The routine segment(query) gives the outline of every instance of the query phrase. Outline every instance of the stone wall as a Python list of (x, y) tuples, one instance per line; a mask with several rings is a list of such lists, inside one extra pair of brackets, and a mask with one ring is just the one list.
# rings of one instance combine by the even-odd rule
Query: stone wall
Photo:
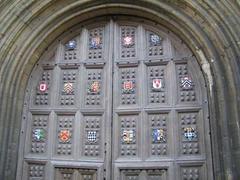
[(239, 125), (240, 107), (240, 5), (238, 0), (223, 0), (219, 1), (205, 0), (192, 1), (184, 0), (140, 0), (136, 1), (116, 0), (44, 0), (39, 1), (35, 0), (2, 0), (0, 3), (0, 145), (0, 179), (7, 180), (15, 180), (18, 155), (19, 138), (21, 134), (22, 111), (24, 106), (24, 95), (28, 79), (34, 65), (39, 59), (40, 56), (53, 41), (68, 28), (82, 21), (98, 16), (124, 14), (138, 16), (149, 19), (168, 28), (183, 40), (189, 47), (196, 57), (204, 73), (207, 84), (210, 108), (210, 118), (214, 171), (215, 179), (237, 179), (240, 175), (239, 166), (240, 168), (240, 129)]

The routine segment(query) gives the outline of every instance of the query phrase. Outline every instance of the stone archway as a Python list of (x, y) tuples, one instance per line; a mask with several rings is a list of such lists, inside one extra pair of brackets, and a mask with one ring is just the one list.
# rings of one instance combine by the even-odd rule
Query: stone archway
[[(1, 92), (0, 96), (1, 100), (1, 145), (1, 176), (10, 179), (14, 179), (16, 170), (16, 161), (19, 138), (23, 99), (27, 80), (34, 64), (35, 64), (44, 50), (50, 43), (54, 39), (66, 29), (79, 21), (98, 15), (109, 14), (126, 14), (126, 9), (131, 9), (130, 14), (145, 16), (169, 28), (181, 37), (190, 48), (196, 56), (199, 64), (203, 65), (203, 70), (207, 70), (205, 76), (207, 80), (210, 100), (210, 107), (212, 127), (213, 148), (215, 172), (216, 178), (226, 177), (230, 179), (237, 175), (238, 171), (234, 169), (239, 165), (238, 158), (239, 140), (238, 117), (239, 113), (238, 108), (237, 94), (239, 87), (235, 84), (239, 84), (239, 70), (237, 64), (237, 60), (239, 49), (237, 42), (238, 36), (238, 30), (233, 28), (236, 21), (239, 16), (238, 5), (234, 6), (234, 3), (216, 2), (201, 2), (191, 3), (183, 1), (180, 5), (173, 2), (139, 2), (135, 4), (127, 4), (123, 1), (118, 3), (112, 2), (107, 3), (101, 2), (68, 2), (58, 1), (57, 3), (53, 2), (44, 1), (40, 3), (26, 1), (21, 3), (15, 2), (11, 4), (3, 3), (1, 7), (5, 10), (0, 12), (4, 18), (2, 22), (1, 45)], [(233, 18), (229, 19), (224, 17), (225, 11), (224, 9), (228, 9)], [(214, 75), (211, 81), (210, 74)]]
[(22, 124), (22, 134), (20, 142), (23, 146), (19, 154), (18, 175), (19, 179), (40, 178), (47, 179), (87, 179), (91, 180), (110, 179), (168, 179), (184, 179), (193, 177), (199, 179), (212, 179), (212, 163), (208, 116), (208, 104), (204, 80), (197, 62), (188, 48), (177, 38), (164, 27), (153, 25), (151, 21), (141, 18), (122, 16), (108, 16), (91, 20), (73, 27), (60, 37), (57, 45), (43, 54), (31, 74), (26, 91), (24, 117), (26, 117)]

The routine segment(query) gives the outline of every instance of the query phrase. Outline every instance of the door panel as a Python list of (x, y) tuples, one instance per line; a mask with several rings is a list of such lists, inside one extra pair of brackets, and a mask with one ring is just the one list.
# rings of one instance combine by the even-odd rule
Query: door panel
[(118, 88), (116, 88), (120, 91), (118, 97), (119, 98), (117, 101), (119, 108), (123, 108), (127, 106), (135, 107), (139, 106), (139, 96), (138, 77), (138, 67), (120, 67), (122, 66), (118, 67), (118, 77), (116, 81), (117, 85), (118, 83)]
[(169, 94), (169, 89), (166, 75), (167, 69), (166, 65), (164, 64), (162, 65), (148, 65), (147, 68), (147, 82), (146, 87), (148, 87), (147, 92), (148, 90), (147, 99), (147, 104), (150, 106), (157, 106), (165, 104), (169, 104), (169, 97), (168, 92)]
[(58, 180), (96, 180), (96, 170), (83, 169), (71, 168), (56, 168), (55, 171), (55, 178)]
[(54, 151), (54, 155), (59, 157), (60, 158), (73, 158), (74, 154), (74, 150), (75, 144), (74, 142), (75, 138), (75, 127), (75, 123), (76, 119), (74, 114), (72, 115), (57, 115), (57, 120), (55, 138), (54, 142), (55, 146)]
[(104, 132), (103, 124), (103, 120), (102, 115), (85, 115), (83, 116), (84, 122), (84, 128), (82, 131), (83, 133), (79, 135), (85, 140), (83, 140), (84, 144), (80, 147), (82, 147), (82, 156), (86, 157), (87, 158), (96, 158), (103, 157), (103, 143), (101, 143), (105, 140), (102, 140), (104, 136), (103, 132)]
[(167, 178), (167, 171), (165, 170), (145, 169), (147, 170), (121, 170), (121, 180), (166, 180)]
[[(202, 94), (200, 86), (194, 73), (195, 71), (190, 58), (182, 59), (175, 56), (167, 34), (155, 32), (140, 25), (125, 25), (129, 22), (118, 22), (115, 26), (116, 31), (115, 39), (114, 74), (114, 91), (117, 95), (114, 96), (114, 104), (113, 108), (114, 118), (113, 123), (116, 134), (113, 138), (113, 165), (116, 175), (118, 170), (122, 179), (142, 179), (161, 178), (154, 175), (148, 175), (147, 171), (142, 168), (150, 169), (156, 166), (166, 166), (157, 170), (169, 171), (164, 178), (172, 178), (177, 174), (183, 179), (189, 175), (179, 173), (185, 168), (176, 168), (184, 161), (183, 166), (187, 166), (191, 162), (205, 161), (204, 143), (202, 139), (204, 135), (203, 127), (202, 100), (201, 102)], [(199, 169), (194, 169), (198, 175), (203, 177), (199, 170), (203, 171), (204, 167), (198, 165)], [(176, 172), (170, 171), (170, 169), (176, 169)], [(119, 55), (119, 47), (122, 48)], [(130, 54), (134, 52), (134, 57)]]
[(118, 50), (118, 58), (122, 60), (136, 59), (137, 57), (137, 47), (138, 41), (136, 38), (137, 34), (137, 30), (135, 26), (129, 26), (123, 25), (119, 27), (116, 27), (117, 33), (117, 40), (119, 41), (118, 44), (120, 45), (116, 46), (117, 49), (121, 48), (120, 49), (120, 51)]
[(78, 92), (77, 88), (78, 76), (78, 71), (77, 67), (72, 67), (75, 69), (65, 69), (69, 67), (66, 66), (65, 67), (61, 67), (61, 80), (59, 90), (59, 94), (58, 105), (63, 107), (64, 106), (69, 107), (78, 105), (76, 103), (76, 93)]
[(23, 134), (22, 141), (25, 145), (24, 154), (19, 162), (19, 179), (54, 179), (85, 180), (151, 180), (184, 179), (211, 179), (211, 161), (206, 158), (212, 156), (206, 153), (206, 149), (211, 147), (205, 143), (205, 139), (209, 139), (208, 133), (207, 114), (207, 105), (204, 101), (205, 96), (204, 81), (195, 58), (189, 55), (189, 51), (185, 51), (185, 47), (182, 48), (175, 36), (163, 28), (156, 28), (149, 23), (145, 23), (138, 21), (125, 21), (120, 18), (117, 22), (112, 20), (95, 23), (87, 22), (74, 30), (72, 34), (64, 34), (55, 49), (42, 57), (36, 66), (29, 81), (28, 90), (26, 97), (27, 104), (23, 117)]
[(139, 114), (133, 114), (135, 113), (131, 114), (122, 114), (118, 115), (117, 123), (118, 121), (117, 128), (118, 130), (116, 138), (118, 139), (118, 147), (116, 146), (118, 150), (118, 152), (116, 152), (116, 158), (120, 160), (123, 159), (131, 160), (140, 158), (141, 152), (140, 145), (140, 141), (141, 137), (139, 136), (140, 134), (140, 125), (139, 121), (140, 117)]
[(104, 95), (104, 80), (103, 78), (104, 72), (103, 68), (93, 68), (86, 66), (85, 84), (86, 88), (85, 86), (86, 91), (84, 96), (85, 98), (84, 102), (84, 106), (87, 108), (102, 108), (104, 107), (104, 103), (103, 99)]
[(150, 159), (160, 159), (166, 157), (171, 156), (170, 145), (171, 139), (170, 137), (171, 135), (169, 127), (169, 122), (170, 118), (168, 113), (166, 112), (162, 112), (160, 113), (153, 113), (147, 114), (147, 129), (146, 139), (148, 140), (147, 151), (147, 157)]

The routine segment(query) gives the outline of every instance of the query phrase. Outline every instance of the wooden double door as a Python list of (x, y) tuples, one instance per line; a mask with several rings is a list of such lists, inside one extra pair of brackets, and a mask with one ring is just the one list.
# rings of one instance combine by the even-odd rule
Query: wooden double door
[(199, 67), (194, 57), (185, 45), (169, 31), (158, 25), (140, 19), (127, 20), (119, 18), (118, 21), (108, 20), (92, 23), (88, 22), (72, 29), (57, 40), (41, 58), (32, 73), (26, 92), (22, 127), (21, 148), (19, 152), (18, 179), (94, 180), (135, 180), (200, 179), (204, 180), (212, 178), (209, 130), (208, 124), (207, 103), (204, 81)]

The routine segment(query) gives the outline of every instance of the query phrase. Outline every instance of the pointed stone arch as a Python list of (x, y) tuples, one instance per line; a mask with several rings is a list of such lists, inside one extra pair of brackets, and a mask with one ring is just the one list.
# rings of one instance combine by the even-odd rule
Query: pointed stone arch
[(51, 43), (55, 39), (69, 27), (81, 21), (83, 21), (92, 17), (110, 14), (125, 14), (139, 16), (150, 19), (165, 26), (170, 29), (184, 41), (193, 52), (204, 72), (208, 88), (208, 93), (210, 101), (210, 105), (213, 147), (214, 163), (214, 170), (216, 179), (225, 177), (230, 179), (238, 176), (239, 172), (235, 169), (239, 166), (239, 123), (238, 119), (239, 115), (239, 64), (238, 60), (239, 56), (239, 4), (226, 2), (190, 2), (184, 1), (180, 3), (173, 1), (169, 1), (165, 3), (156, 1), (141, 1), (130, 4), (123, 1), (114, 2), (114, 1), (105, 2), (91, 1), (68, 2), (64, 1), (47, 1), (37, 2), (25, 1), (19, 2), (15, 1), (10, 3), (5, 2), (1, 4), (1, 24), (2, 28), (0, 36), (1, 44), (1, 55), (0, 64), (1, 82), (0, 86), (1, 110), (1, 134), (0, 141), (2, 145), (1, 150), (1, 177), (8, 179), (14, 179), (16, 171), (17, 150), (19, 146), (19, 139), (21, 118), (24, 93), (26, 88), (27, 81), (34, 65), (38, 60), (41, 55)]

